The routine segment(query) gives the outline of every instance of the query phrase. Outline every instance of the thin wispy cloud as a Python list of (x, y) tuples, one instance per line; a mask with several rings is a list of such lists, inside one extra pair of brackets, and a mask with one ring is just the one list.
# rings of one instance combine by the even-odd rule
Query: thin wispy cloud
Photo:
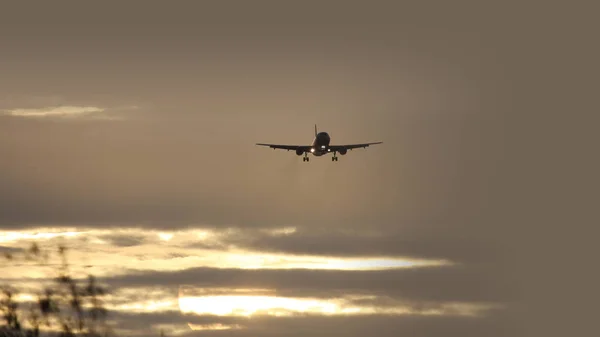
[(28, 109), (17, 109), (5, 110), (8, 115), (19, 117), (66, 117), (71, 117), (89, 115), (96, 113), (100, 113), (105, 111), (105, 109), (97, 107), (89, 106), (60, 106), (56, 107), (51, 107)]
[(133, 105), (113, 108), (109, 108), (94, 106), (85, 106), (62, 105), (58, 106), (53, 106), (37, 108), (16, 108), (4, 110), (4, 114), (9, 116), (25, 118), (82, 118), (98, 120), (123, 120), (124, 116), (118, 113), (127, 110), (133, 110), (138, 109), (138, 106)]

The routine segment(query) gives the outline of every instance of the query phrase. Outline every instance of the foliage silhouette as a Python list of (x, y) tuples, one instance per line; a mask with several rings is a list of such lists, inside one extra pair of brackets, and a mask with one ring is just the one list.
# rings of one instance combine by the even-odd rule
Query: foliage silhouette
[(50, 252), (41, 250), (38, 244), (34, 243), (21, 256), (5, 253), (5, 263), (13, 263), (17, 265), (36, 265), (40, 267), (50, 267), (50, 274), (47, 279), (36, 281), (37, 301), (18, 301), (16, 297), (20, 292), (12, 285), (2, 285), (2, 298), (0, 302), (0, 310), (3, 316), (3, 320), (0, 324), (0, 336), (15, 336), (38, 337), (42, 336), (42, 328), (52, 335), (62, 337), (87, 336), (92, 337), (113, 335), (106, 321), (108, 312), (103, 305), (102, 297), (107, 293), (105, 289), (97, 283), (96, 278), (90, 274), (79, 278), (75, 277), (69, 267), (67, 256), (67, 250), (65, 246), (59, 246), (57, 252), (60, 262), (58, 266), (50, 264)]

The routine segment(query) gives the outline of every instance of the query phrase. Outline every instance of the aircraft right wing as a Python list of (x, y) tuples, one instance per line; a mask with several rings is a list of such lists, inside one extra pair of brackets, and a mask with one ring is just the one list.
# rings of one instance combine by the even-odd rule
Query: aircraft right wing
[(281, 149), (289, 151), (292, 150), (296, 151), (301, 150), (304, 152), (306, 152), (310, 151), (311, 146), (299, 145), (286, 145), (270, 144), (258, 143), (255, 145), (263, 146), (267, 146), (274, 149)]
[(339, 145), (336, 145), (330, 146), (330, 149), (334, 151), (338, 151), (341, 149), (351, 150), (357, 148), (366, 148), (370, 146), (371, 145), (381, 144), (384, 142), (373, 142), (369, 143), (357, 144)]

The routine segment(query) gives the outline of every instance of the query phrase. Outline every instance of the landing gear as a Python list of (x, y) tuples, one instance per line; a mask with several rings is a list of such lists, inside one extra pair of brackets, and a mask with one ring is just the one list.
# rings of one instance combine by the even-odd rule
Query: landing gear
[(338, 157), (336, 156), (336, 152), (334, 152), (332, 159), (331, 157), (332, 161), (338, 161)]
[(303, 161), (304, 161), (308, 162), (310, 158), (309, 158), (307, 153), (305, 151), (305, 156), (303, 157)]

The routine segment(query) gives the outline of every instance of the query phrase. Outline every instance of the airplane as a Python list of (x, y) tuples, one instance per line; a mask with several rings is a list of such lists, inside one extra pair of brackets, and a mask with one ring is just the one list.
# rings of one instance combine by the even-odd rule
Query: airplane
[(258, 143), (255, 145), (263, 146), (267, 146), (274, 149), (294, 150), (298, 156), (304, 155), (303, 160), (307, 162), (310, 160), (308, 153), (318, 157), (325, 155), (325, 154), (333, 152), (332, 161), (338, 161), (338, 157), (335, 155), (339, 152), (342, 156), (346, 154), (347, 150), (351, 150), (357, 148), (366, 148), (371, 145), (380, 144), (384, 142), (375, 142), (359, 144), (337, 145), (330, 145), (331, 137), (327, 132), (318, 132), (316, 123), (315, 126), (315, 137), (311, 145), (284, 145), (272, 144)]

